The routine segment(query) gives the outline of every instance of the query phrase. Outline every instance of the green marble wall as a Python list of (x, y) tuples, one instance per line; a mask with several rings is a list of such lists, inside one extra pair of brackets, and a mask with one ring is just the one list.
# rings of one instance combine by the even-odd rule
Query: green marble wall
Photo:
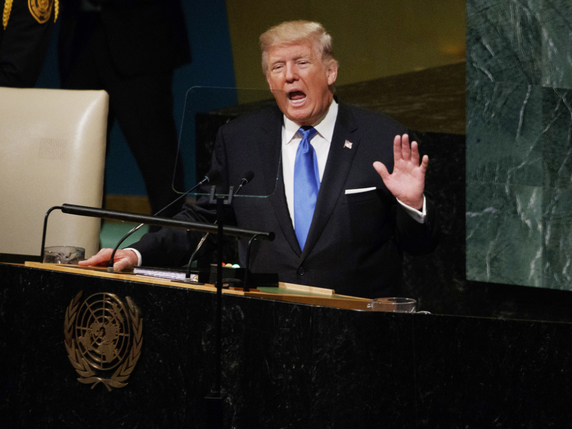
[(466, 205), (466, 272), (468, 280), (572, 290), (572, 92), (572, 3), (568, 0), (467, 0), (467, 30)]

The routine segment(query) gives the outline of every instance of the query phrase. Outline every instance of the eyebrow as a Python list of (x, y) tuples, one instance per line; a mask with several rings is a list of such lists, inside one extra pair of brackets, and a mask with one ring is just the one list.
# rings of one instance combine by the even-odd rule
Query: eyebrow
[[(292, 58), (293, 61), (297, 61), (301, 59), (305, 59), (309, 61), (311, 59), (311, 55), (301, 54), (302, 55), (298, 55)], [(288, 61), (289, 60), (279, 59), (269, 61), (269, 65), (274, 65), (274, 64)]]

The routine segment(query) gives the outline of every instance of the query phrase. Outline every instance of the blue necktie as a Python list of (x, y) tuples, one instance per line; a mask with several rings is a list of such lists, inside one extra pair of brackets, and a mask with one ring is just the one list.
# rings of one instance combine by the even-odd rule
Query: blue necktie
[(302, 250), (305, 244), (312, 220), (320, 184), (319, 173), (315, 151), (310, 142), (317, 132), (316, 128), (308, 127), (302, 127), (297, 131), (303, 136), (296, 153), (294, 172), (294, 202), (295, 232)]

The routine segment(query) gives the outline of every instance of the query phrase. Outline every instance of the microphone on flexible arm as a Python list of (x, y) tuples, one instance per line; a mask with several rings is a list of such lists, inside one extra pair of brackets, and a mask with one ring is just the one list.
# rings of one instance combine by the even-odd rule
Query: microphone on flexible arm
[[(197, 253), (200, 249), (210, 234), (207, 231), (203, 236), (192, 254), (189, 260), (185, 277), (185, 282), (191, 282), (190, 278), (191, 270), (191, 265)], [(244, 173), (239, 185), (232, 195), (237, 195), (240, 191), (244, 185), (248, 184), (254, 177), (254, 173), (250, 170)], [(214, 223), (217, 224), (216, 220)]]
[[(201, 181), (184, 193), (154, 214), (153, 216), (157, 216), (175, 203), (195, 190), (200, 186), (204, 184), (216, 181), (219, 178), (220, 174), (219, 170), (215, 169), (210, 169)], [(114, 260), (116, 252), (121, 244), (130, 236), (146, 224), (141, 223), (133, 228), (122, 237), (114, 248), (109, 261), (108, 266), (108, 272), (113, 272), (113, 268)]]
[(254, 172), (253, 172), (250, 170), (243, 175), (243, 177), (239, 185), (234, 193), (234, 195), (238, 194), (242, 187), (247, 184), (252, 180), (254, 176)]

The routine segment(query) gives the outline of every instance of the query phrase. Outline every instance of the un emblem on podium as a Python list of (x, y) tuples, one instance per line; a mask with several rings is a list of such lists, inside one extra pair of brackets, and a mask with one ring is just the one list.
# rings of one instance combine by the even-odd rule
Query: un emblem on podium
[(78, 381), (84, 384), (92, 384), (92, 389), (98, 384), (102, 382), (110, 392), (113, 388), (121, 388), (127, 385), (127, 381), (141, 355), (143, 321), (138, 309), (130, 298), (126, 296), (125, 303), (114, 294), (106, 293), (93, 294), (82, 302), (81, 298), (84, 292), (79, 292), (67, 308), (64, 323), (65, 345), (69, 359), (79, 376)]

